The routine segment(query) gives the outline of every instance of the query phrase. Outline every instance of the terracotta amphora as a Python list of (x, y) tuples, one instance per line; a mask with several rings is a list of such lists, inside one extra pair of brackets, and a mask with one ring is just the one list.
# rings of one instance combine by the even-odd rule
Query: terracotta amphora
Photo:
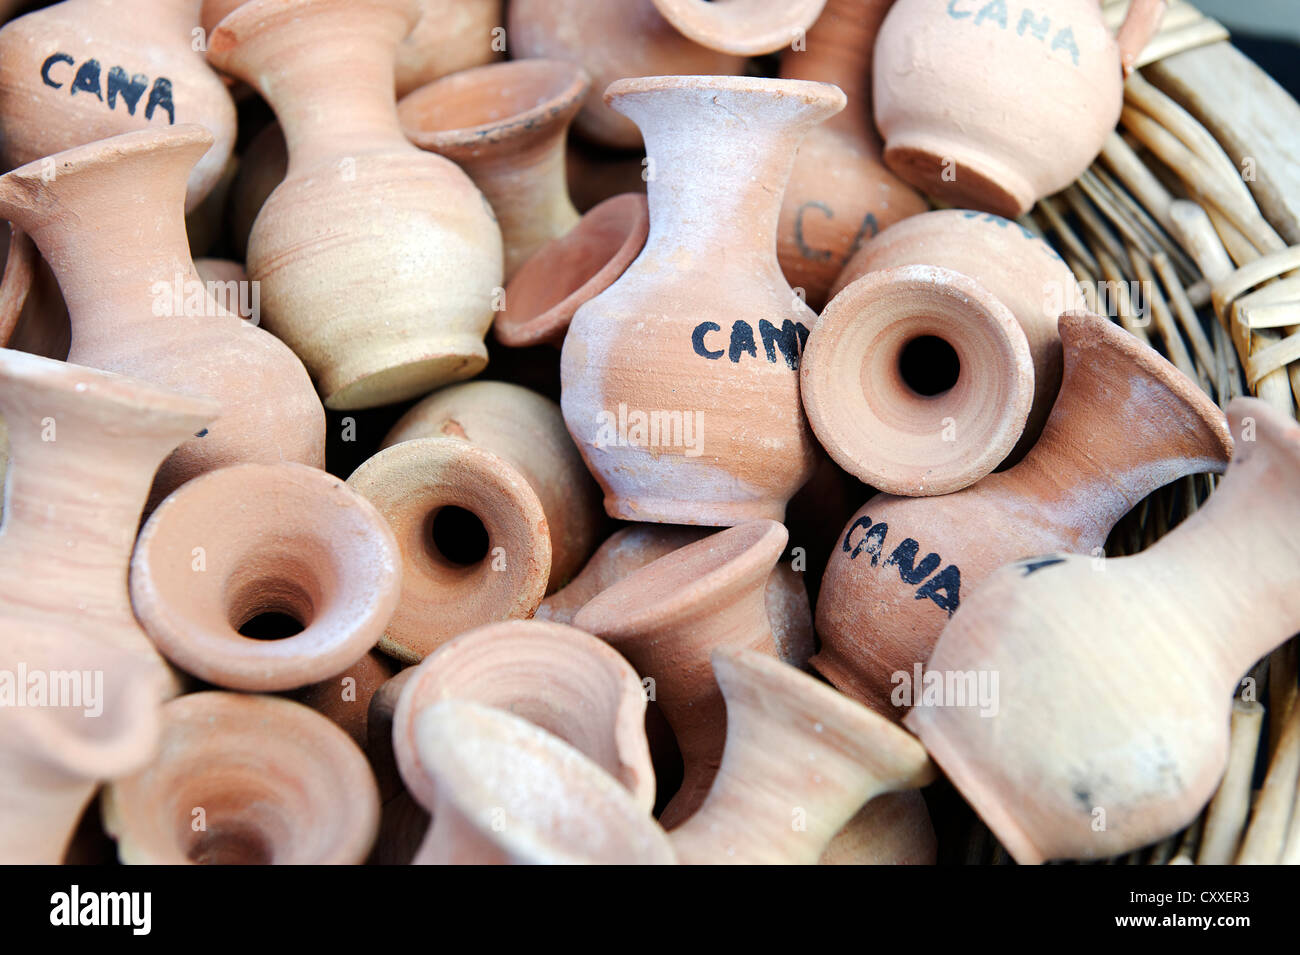
[(1016, 463), (1036, 441), (1060, 388), (1062, 352), (1057, 323), (1061, 313), (1087, 307), (1072, 270), (1048, 242), (1016, 222), (995, 215), (969, 210), (939, 210), (912, 217), (891, 227), (869, 242), (850, 260), (831, 288), (832, 297), (869, 272), (909, 265), (930, 265), (969, 275), (1009, 309), (1024, 332), (1034, 364), (1034, 397), (1024, 432), (1006, 461)]
[(728, 75), (745, 73), (745, 58), (713, 51), (681, 35), (656, 9), (653, 0), (513, 0), (508, 5), (508, 38), (514, 58), (547, 58), (580, 64), (592, 78), (592, 86), (583, 108), (575, 121), (575, 128), (584, 138), (611, 148), (635, 149), (642, 144), (641, 133), (633, 122), (611, 109), (602, 98), (605, 88), (615, 80), (644, 75), (720, 74)]
[(8, 782), (0, 796), (0, 858), (7, 862), (58, 863), (80, 816), (101, 781), (133, 771), (150, 758), (158, 741), (158, 704), (180, 686), (133, 616), (126, 585), (127, 568), (141, 512), (158, 466), (176, 445), (208, 424), (219, 412), (214, 402), (165, 392), (137, 380), (0, 348), (0, 407), (7, 457), (3, 522), (0, 526), (0, 772)]
[(415, 0), (250, 0), (223, 19), (210, 40), (209, 58), (217, 67), (255, 86), (275, 110), (286, 137), (290, 161), (287, 175), (262, 206), (249, 237), (247, 264), (250, 279), (260, 282), (263, 323), (301, 356), (329, 409), (359, 409), (394, 403), (477, 373), (487, 363), (483, 338), (491, 322), (493, 298), (502, 285), (501, 238), (492, 212), (471, 180), (450, 161), (418, 149), (402, 135), (393, 92), (393, 67), (397, 48), (420, 14)]
[(930, 674), (998, 673), (998, 707), (991, 717), (942, 697), (915, 707), (905, 721), (1018, 862), (1114, 856), (1159, 840), (1188, 825), (1213, 794), (1227, 762), (1233, 688), (1252, 665), (1300, 629), (1300, 541), (1294, 531), (1300, 516), (1300, 424), (1257, 399), (1236, 399), (1227, 406), (1236, 450), (1223, 481), (1202, 508), (1137, 556), (1105, 560), (1061, 553), (1027, 559), (1001, 568), (975, 590), (944, 631), (927, 665)]
[(208, 691), (179, 697), (163, 706), (162, 747), (153, 763), (106, 788), (102, 805), (105, 829), (116, 839), (121, 863), (154, 865), (361, 864), (374, 841), (378, 825), (379, 803), (374, 777), (362, 753), (345, 732), (323, 716), (293, 701), (261, 695)]
[(457, 437), (431, 437), (403, 441), (380, 451), (361, 465), (347, 481), (351, 488), (373, 503), (392, 528), (401, 556), (401, 598), (378, 647), (404, 663), (416, 663), (454, 636), (484, 623), (531, 617), (546, 592), (551, 563), (550, 530), (541, 501), (525, 477), (501, 456)]
[(514, 620), (479, 627), (456, 638), (398, 677), (403, 685), (394, 716), (393, 746), (398, 768), (410, 791), (423, 805), (432, 805), (435, 798), (427, 769), (422, 766), (415, 728), (419, 715), (431, 705), (443, 700), (466, 700), (498, 708), (528, 720), (575, 747), (621, 782), (648, 813), (655, 803), (655, 779), (645, 732), (646, 695), (634, 668), (608, 644), (571, 626), (541, 621)]
[(577, 749), (519, 716), (474, 702), (447, 700), (429, 705), (416, 717), (413, 731), (420, 761), (434, 787), (433, 823), (415, 859), (415, 864), (674, 864), (675, 858), (667, 836), (642, 805), (613, 777)]
[(873, 77), (874, 119), (885, 139), (885, 163), (904, 180), (945, 203), (1015, 217), (1027, 212), (1038, 199), (1061, 190), (1085, 171), (1117, 124), (1122, 107), (1124, 78), (1162, 18), (1167, 0), (1135, 0), (1117, 37), (1110, 35), (1097, 0), (1034, 0), (1033, 4), (958, 0), (897, 0), (888, 13), (876, 40)]
[(301, 362), (279, 339), (233, 314), (240, 302), (255, 305), (259, 292), (257, 285), (201, 281), (190, 255), (182, 214), (186, 175), (213, 140), (207, 131), (193, 124), (127, 133), (26, 165), (0, 177), (0, 214), (23, 225), (57, 276), (72, 324), (70, 362), (136, 377), (174, 391), (218, 399), (223, 413), (210, 427), (183, 444), (160, 471), (154, 502), (197, 474), (233, 463), (291, 461), (323, 467), (325, 414)]
[(782, 206), (778, 237), (778, 254), (782, 270), (792, 286), (803, 289), (808, 304), (818, 312), (825, 306), (834, 279), (865, 242), (894, 223), (927, 210), (926, 201), (885, 167), (880, 157), (881, 145), (871, 120), (870, 76), (875, 36), (892, 0), (828, 0), (823, 11), (801, 44), (782, 53), (780, 76), (784, 78), (834, 83), (847, 94), (846, 109), (809, 132), (800, 148)]
[(8, 170), (73, 148), (135, 130), (160, 129), (179, 124), (200, 124), (208, 129), (213, 137), (189, 169), (184, 209), (194, 209), (219, 181), (231, 155), (236, 139), (236, 110), (227, 89), (193, 42), (199, 23), (200, 0), (65, 0), (9, 22), (0, 32), (0, 62), (4, 63), (0, 94), (0, 156)]
[(823, 645), (812, 665), (842, 691), (898, 719), (911, 699), (914, 667), (924, 664), (945, 625), (974, 585), (1007, 562), (1040, 553), (1061, 549), (1098, 558), (1114, 524), (1151, 492), (1187, 474), (1223, 471), (1233, 450), (1223, 414), (1203, 392), (1149, 346), (1105, 318), (1085, 313), (1066, 313), (1058, 323), (1064, 347), (1064, 376), (1059, 396), (1037, 444), (1020, 463), (956, 494), (934, 498), (903, 498), (882, 494), (869, 499), (844, 529), (825, 572), (817, 607), (817, 629)]
[(397, 105), (404, 132), (417, 145), (452, 160), (471, 176), (496, 213), (504, 245), (504, 272), (507, 283), (542, 245), (570, 231), (580, 218), (567, 192), (565, 169), (565, 144), (569, 126), (590, 89), (590, 78), (579, 65), (558, 60), (528, 59), (492, 64), (454, 73), (410, 92)]
[(661, 822), (670, 829), (690, 816), (704, 800), (723, 755), (726, 727), (725, 703), (710, 667), (710, 653), (719, 646), (738, 646), (777, 656), (766, 601), (766, 584), (786, 544), (786, 528), (774, 521), (758, 520), (734, 527), (683, 547), (643, 567), (597, 595), (574, 617), (573, 626), (605, 639), (632, 663), (672, 728), (683, 758), (684, 778), (680, 789), (662, 813)]
[(648, 147), (650, 234), (644, 250), (617, 282), (577, 311), (565, 340), (562, 355), (562, 405), (570, 432), (605, 493), (609, 515), (638, 522), (729, 525), (760, 518), (782, 519), (788, 500), (813, 472), (816, 450), (799, 402), (799, 352), (816, 318), (783, 278), (774, 252), (780, 200), (804, 131), (843, 108), (844, 94), (828, 84), (734, 77), (652, 77), (615, 82), (607, 92), (608, 101), (642, 127)]
[(670, 834), (681, 864), (816, 864), (834, 837), (870, 799), (885, 792), (923, 787), (935, 778), (934, 768), (919, 741), (884, 718), (850, 700), (819, 681), (767, 655), (732, 646), (721, 646), (712, 653), (713, 670), (726, 702), (727, 722), (724, 756), (707, 798), (696, 813)]
[[(379, 640), (396, 608), (400, 591), (400, 553), (387, 523), (370, 502), (331, 474), (299, 464), (239, 465), (204, 474), (173, 493), (153, 513), (139, 535), (131, 565), (131, 597), (136, 616), (159, 650), (181, 669), (221, 688), (261, 692), (300, 688), (337, 674), (364, 656)], [(298, 632), (275, 640), (245, 633), (250, 623), (266, 615), (286, 617)]]
[(560, 409), (553, 401), (526, 388), (506, 382), (473, 381), (443, 388), (414, 406), (390, 430), (381, 447), (386, 448), (403, 441), (422, 438), (451, 438), (464, 440), (498, 455), (523, 475), (541, 503), (550, 532), (551, 564), (548, 591), (558, 589), (576, 575), (597, 545), (607, 520), (602, 508), (600, 494), (564, 426)]
[(1009, 309), (983, 285), (963, 273), (931, 266), (903, 266), (866, 275), (841, 291), (828, 305), (810, 337), (800, 370), (804, 407), (817, 438), (836, 463), (864, 483), (890, 493), (912, 496), (945, 495), (973, 484), (1003, 461), (1019, 440), (1028, 417), (1034, 393), (1034, 369), (1027, 339)]

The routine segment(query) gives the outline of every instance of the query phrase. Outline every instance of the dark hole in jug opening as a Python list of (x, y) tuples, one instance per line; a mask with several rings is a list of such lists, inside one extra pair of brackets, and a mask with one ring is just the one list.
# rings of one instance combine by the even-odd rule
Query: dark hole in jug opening
[(469, 510), (456, 506), (447, 506), (439, 509), (432, 517), (430, 532), (432, 545), (436, 553), (453, 565), (468, 566), (479, 563), (486, 557), (489, 549), (489, 538), (487, 530), (481, 520)]
[(927, 397), (941, 394), (951, 389), (957, 382), (960, 372), (960, 362), (956, 352), (949, 343), (939, 337), (926, 335), (911, 340), (904, 346), (899, 359), (899, 370), (904, 383), (916, 393)]
[(273, 851), (261, 834), (247, 827), (232, 827), (220, 826), (199, 835), (187, 854), (191, 862), (200, 865), (270, 865), (273, 861)]
[(303, 624), (293, 616), (282, 612), (273, 611), (257, 614), (237, 629), (242, 636), (252, 639), (267, 640), (276, 640), (295, 636), (304, 630)]

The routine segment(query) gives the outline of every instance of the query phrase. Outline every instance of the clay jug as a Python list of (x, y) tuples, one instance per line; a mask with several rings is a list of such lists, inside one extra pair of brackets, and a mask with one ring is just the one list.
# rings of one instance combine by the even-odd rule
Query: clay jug
[(744, 58), (716, 52), (687, 39), (662, 17), (651, 0), (513, 0), (508, 6), (508, 34), (514, 58), (545, 58), (568, 61), (582, 65), (593, 81), (585, 105), (575, 121), (575, 128), (583, 137), (607, 147), (633, 150), (641, 145), (641, 135), (635, 124), (612, 110), (602, 97), (610, 83), (623, 78), (648, 75), (739, 74), (746, 70)]
[(450, 159), (471, 176), (496, 213), (504, 245), (504, 273), (507, 283), (542, 245), (570, 231), (580, 218), (567, 192), (564, 159), (566, 134), (590, 87), (590, 79), (579, 65), (556, 60), (528, 59), (487, 65), (455, 73), (410, 92), (397, 105), (404, 133), (414, 144)]
[(199, 26), (200, 0), (66, 0), (14, 20), (0, 30), (0, 58), (6, 77), (0, 87), (0, 149), (7, 170), (77, 147), (135, 130), (164, 128), (178, 124), (201, 124), (213, 135), (187, 170), (186, 211), (195, 208), (218, 182), (231, 155), (236, 137), (236, 112), (228, 90), (194, 45), (193, 33)]
[(839, 86), (848, 98), (845, 110), (809, 132), (800, 148), (782, 206), (778, 237), (778, 255), (784, 274), (792, 286), (804, 289), (809, 305), (819, 312), (830, 297), (828, 292), (838, 273), (865, 242), (900, 219), (926, 212), (927, 202), (886, 168), (880, 158), (881, 145), (871, 120), (870, 76), (874, 38), (892, 0), (830, 0), (800, 46), (782, 53), (780, 74), (783, 78), (828, 82)]
[(264, 323), (303, 359), (329, 409), (359, 409), (397, 402), (477, 373), (487, 363), (483, 339), (492, 318), (493, 291), (501, 286), (501, 234), (479, 190), (453, 163), (418, 149), (402, 136), (392, 87), (395, 50), (419, 14), (414, 0), (250, 0), (227, 16), (212, 36), (208, 58), (221, 69), (254, 85), (274, 108), (286, 135), (290, 160), (287, 176), (262, 207), (249, 238), (247, 266), (250, 279), (260, 282)]
[(211, 691), (185, 695), (163, 707), (162, 744), (157, 758), (142, 770), (107, 787), (102, 806), (105, 829), (116, 839), (121, 863), (161, 865), (358, 864), (364, 860), (376, 835), (379, 805), (374, 777), (362, 753), (342, 729), (303, 705), (275, 697)]
[(435, 819), (416, 857), (415, 864), (672, 864), (675, 860), (667, 836), (645, 809), (607, 772), (570, 745), (520, 717), (473, 702), (447, 700), (427, 706), (414, 720), (415, 745), (437, 796), (429, 808)]
[[(133, 770), (152, 757), (158, 734), (157, 704), (179, 686), (132, 615), (125, 576), (141, 512), (158, 465), (177, 444), (212, 420), (218, 412), (215, 402), (168, 393), (131, 379), (0, 348), (0, 412), (8, 456), (3, 522), (0, 526), (0, 671), (0, 773), (8, 782), (0, 799), (0, 857), (9, 862), (57, 863), (99, 782)], [(52, 698), (54, 673), (81, 675), (61, 687), (82, 694), (81, 702)], [(44, 686), (45, 699), (32, 696)]]
[(934, 767), (917, 739), (815, 679), (771, 657), (733, 646), (721, 646), (712, 653), (713, 670), (726, 702), (726, 742), (722, 762), (705, 801), (694, 815), (671, 833), (674, 847), (682, 864), (816, 864), (832, 840), (863, 806), (880, 793), (923, 787), (935, 779)]
[(864, 483), (890, 493), (912, 496), (945, 495), (969, 486), (991, 472), (1012, 451), (1023, 431), (1033, 401), (1035, 375), (1028, 341), (1010, 310), (982, 284), (961, 273), (924, 264), (872, 272), (845, 288), (828, 305), (808, 341), (800, 372), (804, 407), (817, 438), (836, 463)]
[(939, 210), (912, 217), (894, 226), (866, 244), (850, 261), (831, 288), (832, 297), (869, 272), (909, 265), (937, 266), (969, 275), (1009, 308), (1025, 335), (1034, 363), (1034, 399), (1022, 436), (1007, 460), (1015, 464), (1036, 441), (1058, 392), (1061, 378), (1061, 345), (1056, 323), (1061, 313), (1086, 308), (1073, 273), (1050, 243), (1019, 224), (998, 216), (967, 210)]
[(643, 249), (649, 231), (649, 214), (645, 196), (634, 193), (626, 193), (609, 198), (588, 211), (570, 231), (542, 246), (523, 264), (506, 286), (504, 307), (493, 324), (497, 341), (512, 348), (546, 344), (560, 348), (576, 310), (606, 289), (622, 275)]
[(816, 318), (783, 278), (774, 251), (780, 200), (800, 138), (808, 128), (844, 107), (844, 94), (826, 84), (731, 77), (652, 77), (615, 82), (606, 94), (610, 102), (643, 128), (653, 172), (649, 182), (650, 234), (644, 251), (616, 283), (576, 312), (562, 351), (562, 405), (569, 430), (605, 492), (609, 515), (640, 522), (729, 525), (759, 518), (782, 519), (788, 498), (812, 475), (816, 449), (799, 405), (797, 368), (802, 344)]
[(940, 498), (900, 498), (882, 494), (871, 498), (846, 527), (824, 574), (817, 610), (817, 629), (823, 644), (812, 665), (842, 691), (898, 719), (916, 665), (925, 663), (941, 632), (970, 589), (1004, 563), (1057, 549), (1099, 557), (1114, 523), (1153, 491), (1186, 474), (1223, 471), (1233, 447), (1221, 412), (1205, 394), (1150, 347), (1104, 318), (1084, 313), (1066, 313), (1058, 323), (1064, 347), (1064, 376), (1060, 393), (1038, 443), (1019, 464), (958, 493)]
[(945, 203), (1016, 217), (1028, 211), (1038, 199), (1061, 190), (1086, 170), (1120, 119), (1123, 82), (1140, 51), (1158, 27), (1167, 0), (1134, 0), (1117, 38), (1110, 35), (1097, 0), (1038, 0), (1032, 6), (979, 0), (897, 0), (886, 17), (876, 41), (873, 76), (875, 122), (885, 139), (885, 163), (904, 180)]
[(548, 591), (557, 589), (572, 579), (595, 548), (606, 523), (599, 492), (566, 431), (559, 407), (552, 401), (524, 387), (504, 382), (475, 381), (444, 388), (412, 407), (387, 434), (381, 447), (386, 448), (407, 440), (423, 438), (449, 438), (465, 440), (504, 459), (525, 478), (541, 504), (550, 533), (551, 560)]
[[(224, 468), (197, 478), (170, 495), (153, 513), (139, 535), (131, 565), (131, 597), (136, 616), (159, 650), (177, 666), (217, 687), (258, 692), (295, 689), (323, 680), (351, 666), (376, 644), (396, 608), (400, 590), (400, 554), (387, 523), (370, 502), (324, 471), (289, 463), (277, 465), (248, 464)], [(269, 623), (265, 615), (282, 616), (296, 633), (266, 640), (251, 625)]]
[(1027, 559), (1001, 568), (978, 587), (945, 629), (929, 662), (930, 671), (1000, 673), (999, 711), (990, 719), (969, 708), (926, 704), (916, 707), (905, 721), (1018, 862), (1114, 856), (1159, 840), (1188, 825), (1212, 796), (1227, 762), (1229, 722), (1234, 687), (1250, 667), (1300, 628), (1300, 547), (1294, 529), (1300, 514), (1300, 425), (1257, 399), (1235, 399), (1228, 407), (1236, 453), (1218, 490), (1182, 524), (1137, 556), (1095, 562), (1086, 556), (1058, 554)]
[(525, 477), (500, 456), (464, 440), (442, 437), (407, 440), (388, 447), (364, 462), (348, 479), (350, 487), (374, 504), (393, 530), (401, 556), (401, 598), (378, 647), (404, 663), (416, 663), (454, 636), (481, 624), (531, 616), (545, 594), (551, 563), (550, 531), (542, 504)]
[(685, 36), (708, 48), (741, 56), (756, 56), (774, 52), (789, 44), (799, 41), (818, 18), (827, 0), (662, 0), (653, 0), (659, 12)]
[(222, 414), (206, 431), (183, 444), (160, 471), (155, 489), (155, 501), (197, 474), (232, 463), (293, 461), (320, 467), (324, 462), (324, 413), (300, 361), (274, 336), (237, 318), (223, 305), (247, 294), (251, 303), (254, 288), (204, 284), (196, 273), (187, 243), (181, 211), (186, 174), (211, 143), (211, 135), (195, 125), (133, 132), (50, 157), (59, 173), (50, 177), (44, 160), (0, 176), (0, 214), (22, 224), (56, 274), (71, 317), (72, 341), (68, 361), (132, 376), (181, 393), (211, 396), (221, 402)]
[(589, 601), (574, 619), (574, 626), (603, 638), (628, 659), (642, 677), (651, 680), (651, 696), (658, 704), (675, 734), (685, 767), (682, 786), (661, 815), (663, 825), (670, 829), (690, 816), (704, 800), (722, 758), (726, 723), (725, 703), (709, 666), (710, 653), (718, 646), (741, 646), (775, 656), (776, 651), (766, 605), (765, 585), (788, 540), (784, 526), (761, 519), (723, 531), (679, 549), (639, 569)]
[[(544, 599), (535, 614), (535, 619), (570, 624), (581, 609), (599, 594), (646, 565), (707, 536), (711, 532), (705, 528), (664, 525), (635, 525), (620, 529), (605, 541), (582, 570), (566, 587)], [(776, 564), (765, 586), (765, 600), (775, 648), (779, 657), (795, 666), (804, 667), (816, 646), (809, 599), (802, 575), (782, 560)]]
[(655, 806), (655, 782), (645, 731), (646, 697), (639, 677), (628, 662), (606, 643), (570, 626), (540, 621), (513, 620), (477, 628), (450, 641), (400, 678), (403, 686), (394, 716), (393, 746), (398, 767), (410, 791), (423, 805), (432, 805), (435, 798), (428, 769), (421, 764), (415, 727), (420, 713), (441, 700), (466, 700), (505, 710), (536, 725), (573, 746), (621, 782), (648, 814)]

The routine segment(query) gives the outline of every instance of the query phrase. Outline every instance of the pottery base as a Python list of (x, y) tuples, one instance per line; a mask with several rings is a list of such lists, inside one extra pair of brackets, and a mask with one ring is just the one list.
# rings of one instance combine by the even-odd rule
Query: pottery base
[(463, 336), (429, 343), (412, 342), (395, 344), (376, 353), (358, 346), (357, 354), (345, 358), (321, 375), (318, 384), (325, 407), (331, 410), (362, 410), (396, 403), (424, 395), (441, 386), (472, 377), (487, 365), (487, 352), (481, 337)]
[(925, 135), (904, 130), (890, 136), (883, 157), (888, 167), (901, 178), (930, 196), (941, 198), (951, 205), (991, 212), (1007, 218), (1014, 218), (1028, 211), (1037, 199), (1036, 190), (1019, 173), (968, 145), (943, 142)]
[(764, 518), (784, 523), (785, 501), (713, 502), (639, 496), (635, 502), (625, 497), (607, 495), (604, 500), (605, 510), (611, 518), (635, 522), (720, 527), (728, 527)]
[(994, 792), (989, 791), (982, 783), (981, 775), (967, 762), (963, 748), (951, 744), (945, 735), (928, 721), (932, 711), (915, 708), (904, 720), (904, 727), (918, 736), (934, 761), (972, 807), (1015, 861), (1022, 865), (1039, 865), (1047, 861), (1044, 855), (1035, 845), (1027, 833)]

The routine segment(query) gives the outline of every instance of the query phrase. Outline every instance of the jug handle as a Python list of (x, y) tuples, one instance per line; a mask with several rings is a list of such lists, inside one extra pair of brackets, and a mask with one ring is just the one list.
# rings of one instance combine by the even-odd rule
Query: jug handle
[(1124, 20), (1117, 33), (1116, 40), (1120, 51), (1123, 74), (1125, 78), (1132, 72), (1135, 63), (1142, 50), (1157, 31), (1168, 5), (1167, 0), (1132, 0)]

